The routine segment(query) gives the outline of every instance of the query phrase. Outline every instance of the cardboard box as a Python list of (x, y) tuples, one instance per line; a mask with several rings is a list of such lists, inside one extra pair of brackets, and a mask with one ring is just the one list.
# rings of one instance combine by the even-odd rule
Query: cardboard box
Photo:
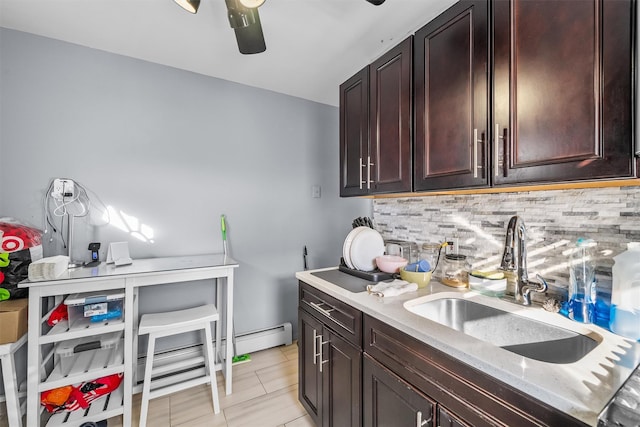
[(4, 344), (14, 342), (21, 338), (28, 330), (28, 298), (23, 298), (19, 299), (13, 299), (2, 301), (0, 301), (0, 344)]

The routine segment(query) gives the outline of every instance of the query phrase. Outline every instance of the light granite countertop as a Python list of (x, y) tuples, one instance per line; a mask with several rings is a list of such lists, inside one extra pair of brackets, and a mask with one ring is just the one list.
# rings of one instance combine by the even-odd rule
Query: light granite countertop
[[(640, 343), (625, 339), (595, 325), (586, 325), (572, 321), (558, 314), (548, 312), (539, 307), (525, 307), (506, 301), (481, 295), (467, 289), (459, 290), (433, 281), (426, 287), (394, 297), (378, 297), (365, 292), (351, 292), (313, 274), (322, 271), (335, 270), (335, 268), (295, 273), (298, 279), (427, 344), (434, 347), (483, 372), (589, 425), (597, 426), (598, 416), (640, 363)], [(444, 292), (471, 300), (587, 335), (599, 341), (597, 347), (577, 362), (565, 364), (546, 363), (521, 356), (464, 334), (410, 312), (404, 308), (404, 303), (417, 298), (428, 300), (442, 297)]]

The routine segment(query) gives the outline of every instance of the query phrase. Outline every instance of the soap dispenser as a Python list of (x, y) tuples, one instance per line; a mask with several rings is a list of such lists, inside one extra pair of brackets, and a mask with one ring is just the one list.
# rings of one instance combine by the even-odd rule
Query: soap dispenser
[(612, 269), (612, 286), (610, 316), (610, 321), (609, 326), (612, 332), (622, 336), (636, 340), (640, 340), (640, 242), (632, 242), (627, 244), (628, 250), (613, 258), (614, 262)]

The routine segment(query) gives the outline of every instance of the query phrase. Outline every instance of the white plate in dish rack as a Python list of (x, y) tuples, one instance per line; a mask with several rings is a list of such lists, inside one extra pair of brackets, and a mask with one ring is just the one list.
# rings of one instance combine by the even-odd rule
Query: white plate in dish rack
[(373, 229), (364, 226), (365, 229), (355, 235), (351, 244), (350, 251), (350, 260), (355, 269), (363, 271), (372, 271), (376, 269), (376, 265), (375, 258), (384, 254), (385, 248), (384, 241), (380, 233)]
[(343, 258), (346, 265), (351, 269), (355, 269), (354, 265), (352, 264), (350, 252), (351, 250), (351, 245), (353, 241), (357, 234), (358, 234), (364, 230), (369, 228), (364, 226), (360, 226), (355, 228), (350, 231), (345, 240), (343, 246)]

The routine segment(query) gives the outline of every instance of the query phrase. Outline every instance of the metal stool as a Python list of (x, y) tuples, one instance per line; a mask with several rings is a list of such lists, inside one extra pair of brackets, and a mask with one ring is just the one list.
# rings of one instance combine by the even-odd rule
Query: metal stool
[[(144, 427), (146, 424), (149, 400), (202, 384), (210, 383), (215, 414), (220, 412), (214, 363), (215, 347), (212, 340), (211, 323), (219, 320), (219, 315), (214, 304), (210, 304), (189, 309), (162, 313), (144, 314), (141, 318), (138, 331), (139, 335), (149, 334), (149, 338), (143, 387), (139, 427)], [(177, 373), (178, 382), (171, 382), (171, 372), (185, 365), (185, 362), (153, 368), (155, 344), (156, 339), (196, 330), (204, 330), (203, 354), (205, 367), (203, 376), (195, 378), (184, 380)], [(161, 374), (162, 378), (155, 379)], [(151, 388), (155, 384), (157, 388)]]
[(20, 404), (20, 396), (18, 391), (17, 374), (15, 367), (15, 352), (23, 346), (27, 341), (27, 334), (24, 334), (18, 341), (0, 345), (0, 356), (6, 401), (8, 420), (10, 427), (22, 427), (22, 417), (26, 412), (26, 402)]

